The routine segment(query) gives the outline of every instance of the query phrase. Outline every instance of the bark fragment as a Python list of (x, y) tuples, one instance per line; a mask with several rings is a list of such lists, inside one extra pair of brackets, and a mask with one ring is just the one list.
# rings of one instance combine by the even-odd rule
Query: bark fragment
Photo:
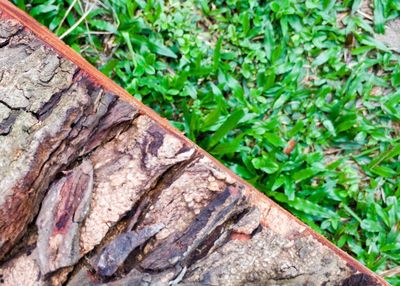
[(79, 232), (80, 226), (88, 213), (93, 185), (93, 168), (89, 160), (85, 160), (71, 171), (67, 171), (64, 177), (63, 177), (51, 186), (45, 199), (43, 200), (41, 210), (37, 219), (38, 235), (37, 243), (40, 268), (42, 274), (45, 275), (60, 268), (73, 265), (81, 258), (79, 247)]
[(226, 187), (226, 189), (222, 192), (202, 210), (187, 229), (183, 233), (173, 235), (147, 256), (140, 264), (143, 269), (154, 271), (162, 271), (172, 267), (176, 264), (191, 256), (195, 250), (199, 250), (198, 248), (214, 230), (224, 224), (230, 217), (243, 211), (243, 197), (239, 189), (231, 187)]
[[(186, 166), (178, 171), (169, 179), (159, 186), (159, 194), (154, 200), (151, 206), (146, 209), (142, 220), (139, 222), (138, 229), (149, 224), (162, 223), (166, 226), (156, 236), (156, 240), (153, 244), (154, 248), (160, 242), (171, 235), (183, 232), (200, 213), (205, 206), (217, 196), (221, 192), (225, 190), (227, 186), (231, 185), (235, 182), (230, 176), (222, 172), (206, 157), (202, 156), (196, 158)], [(149, 252), (152, 247), (148, 247)]]
[(35, 215), (45, 192), (57, 173), (63, 171), (79, 157), (86, 154), (124, 129), (136, 116), (137, 112), (133, 106), (121, 101), (113, 94), (104, 92), (100, 87), (96, 87), (76, 65), (60, 56), (30, 32), (19, 25), (17, 29), (8, 29), (10, 21), (1, 21), (0, 35), (7, 35), (7, 44), (0, 48), (0, 104), (2, 112), (0, 126), (0, 180), (0, 260), (23, 234), (27, 226)]
[(129, 129), (92, 153), (90, 158), (94, 166), (94, 183), (93, 198), (88, 216), (84, 223), (80, 240), (82, 253), (87, 253), (99, 244), (110, 228), (124, 216), (155, 184), (160, 176), (173, 165), (188, 160), (194, 152), (193, 148), (188, 148), (182, 141), (159, 127), (156, 123), (146, 116), (139, 116)]
[(136, 232), (132, 231), (126, 232), (120, 235), (104, 248), (100, 255), (96, 260), (95, 264), (95, 268), (97, 273), (102, 276), (109, 276), (113, 275), (120, 265), (121, 266), (131, 252), (135, 249), (143, 244), (149, 239), (161, 230), (164, 226), (161, 224), (154, 225), (148, 226)]

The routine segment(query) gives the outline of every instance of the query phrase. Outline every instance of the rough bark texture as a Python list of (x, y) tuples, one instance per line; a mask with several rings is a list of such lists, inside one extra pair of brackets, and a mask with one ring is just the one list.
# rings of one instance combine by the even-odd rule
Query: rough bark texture
[(141, 105), (132, 100), (64, 46), (45, 30), (6, 2), (0, 0), (0, 154), (0, 283), (7, 285), (361, 285), (385, 285), (385, 282), (326, 241), (231, 173)]
[(0, 176), (0, 256), (4, 255), (20, 237), (34, 216), (46, 190), (57, 174), (66, 170), (79, 159), (126, 128), (137, 114), (136, 108), (120, 100), (114, 95), (93, 84), (76, 65), (61, 57), (53, 50), (46, 46), (29, 31), (13, 20), (3, 20), (0, 27), (4, 27), (0, 33), (3, 43), (0, 50), (0, 105), (3, 109), (1, 126), (3, 131), (0, 136), (0, 165), (1, 169)]
[(38, 254), (41, 273), (45, 274), (67, 266), (71, 266), (78, 262), (80, 258), (79, 243), (79, 233), (80, 225), (85, 219), (88, 212), (93, 188), (93, 167), (89, 160), (84, 160), (82, 164), (70, 171), (64, 176), (50, 187), (47, 195), (42, 203), (41, 210), (36, 221), (38, 229), (38, 233), (37, 246), (39, 250)]

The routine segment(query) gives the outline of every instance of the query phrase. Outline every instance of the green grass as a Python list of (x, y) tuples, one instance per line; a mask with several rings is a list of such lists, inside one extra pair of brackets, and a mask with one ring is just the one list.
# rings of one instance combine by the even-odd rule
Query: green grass
[[(95, 5), (79, 0), (14, 0), (18, 5), (47, 26), (92, 63), (136, 97), (167, 118), (190, 138), (230, 168), (371, 269), (379, 273), (400, 265), (400, 157), (400, 73), (399, 56), (374, 39), (373, 34), (384, 31), (385, 22), (399, 15), (400, 0), (375, 0), (370, 22), (360, 10), (363, 1), (298, 0), (254, 1), (163, 1), (103, 0)], [(399, 276), (386, 278), (394, 285), (400, 285)]]

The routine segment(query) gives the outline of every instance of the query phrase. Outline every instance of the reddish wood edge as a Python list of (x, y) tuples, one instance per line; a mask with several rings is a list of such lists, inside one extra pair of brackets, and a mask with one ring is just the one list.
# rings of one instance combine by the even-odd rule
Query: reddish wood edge
[(180, 131), (169, 124), (168, 120), (162, 117), (153, 110), (142, 103), (92, 65), (75, 51), (61, 40), (46, 27), (42, 25), (33, 18), (7, 0), (0, 0), (0, 9), (5, 15), (0, 16), (5, 17), (14, 18), (35, 34), (40, 39), (46, 44), (57, 52), (61, 56), (68, 59), (75, 64), (92, 79), (93, 83), (101, 86), (106, 90), (116, 94), (116, 95), (137, 107), (140, 113), (146, 115), (159, 123), (164, 128), (184, 141), (192, 145), (203, 155), (211, 159), (216, 165), (235, 179), (246, 186), (252, 192), (253, 200), (257, 201), (262, 204), (266, 204), (279, 209), (281, 214), (293, 220), (301, 226), (305, 227), (304, 235), (308, 234), (312, 236), (348, 263), (352, 267), (360, 272), (368, 274), (374, 277), (383, 285), (391, 285), (381, 277), (363, 265), (352, 257), (347, 253), (337, 247), (325, 237), (315, 232), (307, 225), (294, 216), (240, 177), (200, 147), (183, 135)]

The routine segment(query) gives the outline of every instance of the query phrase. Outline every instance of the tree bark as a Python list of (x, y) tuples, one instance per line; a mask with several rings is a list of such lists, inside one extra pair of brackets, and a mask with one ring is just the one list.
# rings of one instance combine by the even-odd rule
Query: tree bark
[(383, 280), (331, 244), (232, 173), (207, 154), (166, 124), (164, 120), (132, 98), (59, 41), (48, 31), (6, 1), (0, 0), (0, 154), (0, 259), (0, 282), (6, 285), (361, 285), (387, 285)]

